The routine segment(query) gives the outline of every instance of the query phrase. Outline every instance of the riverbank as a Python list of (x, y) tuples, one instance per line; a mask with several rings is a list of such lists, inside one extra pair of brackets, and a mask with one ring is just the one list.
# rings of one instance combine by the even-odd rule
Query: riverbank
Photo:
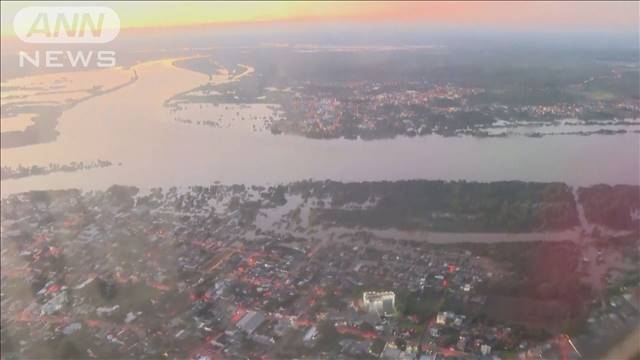
[(557, 181), (580, 186), (602, 183), (640, 185), (640, 165), (637, 152), (640, 134), (584, 136), (571, 135), (537, 138), (523, 137), (489, 138), (426, 136), (371, 141), (339, 139), (317, 140), (287, 135), (277, 135), (236, 127), (227, 129), (178, 123), (165, 102), (180, 93), (210, 82), (229, 81), (226, 77), (213, 77), (174, 66), (175, 59), (140, 63), (134, 67), (138, 80), (123, 88), (88, 99), (61, 114), (56, 130), (61, 134), (51, 143), (1, 150), (2, 166), (44, 166), (50, 163), (68, 163), (90, 159), (106, 159), (124, 166), (76, 173), (58, 173), (45, 176), (2, 181), (2, 196), (37, 189), (54, 189), (77, 188), (88, 190), (105, 189), (117, 182), (142, 188), (201, 185), (216, 182), (264, 185), (284, 183), (305, 179), (349, 181), (370, 181), (412, 179), (430, 179), (484, 181), (518, 180), (551, 182)]

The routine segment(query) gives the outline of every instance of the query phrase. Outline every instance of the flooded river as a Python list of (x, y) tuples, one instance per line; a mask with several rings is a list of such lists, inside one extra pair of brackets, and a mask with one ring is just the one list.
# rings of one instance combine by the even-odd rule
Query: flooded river
[[(55, 142), (1, 150), (2, 166), (35, 165), (102, 159), (123, 165), (69, 173), (58, 173), (2, 181), (2, 195), (36, 189), (78, 188), (85, 189), (103, 189), (115, 183), (143, 187), (202, 185), (218, 181), (223, 183), (270, 184), (307, 179), (331, 179), (345, 181), (416, 179), (432, 179), (482, 181), (508, 180), (560, 181), (575, 185), (588, 185), (598, 183), (623, 184), (639, 184), (640, 169), (639, 158), (640, 134), (578, 136), (565, 135), (537, 138), (518, 136), (503, 138), (446, 137), (430, 136), (369, 141), (340, 139), (330, 140), (314, 140), (301, 137), (248, 131), (241, 127), (219, 128), (176, 122), (164, 102), (175, 94), (186, 91), (210, 81), (208, 76), (174, 66), (170, 60), (144, 63), (136, 66), (138, 80), (118, 90), (89, 99), (64, 112), (56, 126), (60, 134)], [(214, 77), (211, 81), (224, 81)]]

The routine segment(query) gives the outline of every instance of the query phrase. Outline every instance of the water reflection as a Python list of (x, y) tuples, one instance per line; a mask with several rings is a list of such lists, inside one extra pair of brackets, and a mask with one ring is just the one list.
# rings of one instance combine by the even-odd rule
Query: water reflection
[(575, 185), (602, 183), (640, 184), (639, 154), (640, 134), (576, 136), (570, 135), (535, 138), (522, 137), (488, 138), (430, 136), (369, 141), (336, 139), (332, 140), (313, 140), (300, 137), (249, 131), (244, 127), (219, 128), (179, 123), (164, 104), (171, 96), (210, 81), (207, 76), (173, 66), (170, 60), (142, 63), (134, 68), (139, 77), (138, 81), (116, 91), (92, 98), (65, 112), (59, 120), (57, 130), (61, 133), (56, 142), (20, 148), (2, 149), (2, 166), (33, 165), (102, 159), (123, 164), (118, 167), (71, 173), (61, 173), (2, 182), (2, 195), (34, 189), (63, 188), (103, 189), (115, 183), (147, 187), (202, 184), (214, 182), (256, 184), (288, 182), (307, 178), (349, 181), (410, 179), (415, 178), (439, 179), (560, 181)]

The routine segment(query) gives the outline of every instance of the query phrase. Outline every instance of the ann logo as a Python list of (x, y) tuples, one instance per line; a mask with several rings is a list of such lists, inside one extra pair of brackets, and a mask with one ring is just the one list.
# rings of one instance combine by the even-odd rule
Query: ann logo
[(41, 12), (37, 16), (29, 30), (26, 36), (31, 38), (34, 34), (38, 35), (41, 34), (47, 37), (60, 37), (62, 29), (67, 37), (84, 37), (86, 33), (86, 29), (90, 30), (93, 37), (101, 37), (104, 20), (104, 13), (98, 14), (98, 19), (94, 19), (90, 14), (81, 14), (75, 13), (71, 20), (67, 18), (67, 14), (63, 13), (56, 14), (53, 27), (50, 26), (49, 14), (45, 12)]
[(16, 35), (23, 41), (29, 43), (107, 43), (115, 38), (119, 32), (120, 20), (118, 16), (112, 9), (105, 7), (28, 7), (22, 9), (16, 14), (13, 24)]

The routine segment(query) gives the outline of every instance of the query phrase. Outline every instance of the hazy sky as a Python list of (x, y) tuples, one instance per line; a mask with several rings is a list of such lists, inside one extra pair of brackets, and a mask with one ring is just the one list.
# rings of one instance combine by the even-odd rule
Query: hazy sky
[[(500, 2), (234, 2), (82, 2), (81, 4), (110, 6), (120, 15), (122, 28), (182, 26), (209, 24), (272, 22), (312, 22), (329, 21), (374, 22), (378, 21), (419, 23), (428, 25), (463, 26), (477, 26), (501, 29), (558, 30), (566, 29), (577, 30), (638, 31), (640, 2)], [(7, 37), (13, 34), (12, 25), (13, 17), (18, 10), (26, 6), (77, 5), (81, 2), (18, 2), (2, 1), (2, 34)]]

